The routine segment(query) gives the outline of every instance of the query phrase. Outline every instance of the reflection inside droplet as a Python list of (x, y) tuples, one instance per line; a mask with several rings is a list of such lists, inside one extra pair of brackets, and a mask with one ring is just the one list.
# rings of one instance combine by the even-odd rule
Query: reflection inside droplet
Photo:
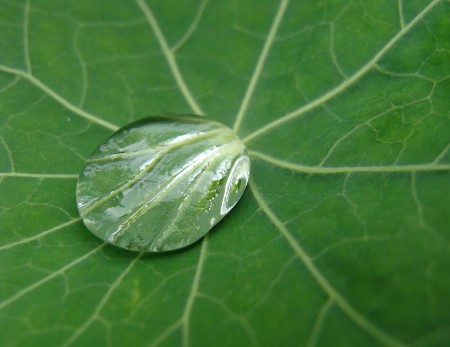
[(120, 129), (102, 144), (87, 161), (77, 185), (77, 205), (86, 226), (98, 237), (120, 247), (137, 251), (157, 252), (177, 249), (193, 243), (203, 236), (227, 214), (236, 204), (242, 195), (248, 182), (250, 163), (244, 145), (232, 130), (217, 122), (202, 118), (187, 116), (161, 116), (142, 120)]
[(235, 205), (241, 197), (242, 193), (246, 186), (248, 181), (250, 169), (250, 162), (248, 156), (243, 156), (238, 158), (231, 170), (225, 188), (225, 192), (221, 207), (221, 214), (224, 215), (230, 211)]

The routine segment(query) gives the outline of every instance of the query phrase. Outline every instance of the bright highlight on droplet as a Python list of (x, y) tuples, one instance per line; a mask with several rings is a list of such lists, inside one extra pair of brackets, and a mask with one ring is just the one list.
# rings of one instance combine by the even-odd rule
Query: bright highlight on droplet
[(250, 169), (250, 162), (243, 144), (232, 130), (217, 122), (192, 116), (158, 116), (141, 120), (120, 129), (95, 150), (79, 178), (77, 189), (77, 205), (81, 216), (88, 229), (100, 238), (119, 247), (136, 251), (156, 252), (174, 250), (190, 245), (202, 237), (234, 207), (241, 197), (247, 185)]

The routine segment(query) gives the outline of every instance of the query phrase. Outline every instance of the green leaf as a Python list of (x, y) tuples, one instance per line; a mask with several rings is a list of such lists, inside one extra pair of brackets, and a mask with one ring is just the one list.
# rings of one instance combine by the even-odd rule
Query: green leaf
[(232, 130), (219, 123), (207, 119), (183, 115), (174, 115), (147, 118), (128, 125), (115, 133), (93, 153), (79, 177), (77, 188), (77, 206), (84, 223), (100, 239), (125, 249), (147, 252), (169, 251), (185, 247), (199, 240), (231, 210), (242, 196), (247, 185), (249, 176), (250, 162), (244, 145)]
[[(120, 1), (0, 0), (0, 346), (352, 346), (445, 346), (450, 339), (450, 213), (450, 112), (450, 43), (449, 2), (441, 0), (355, 1), (218, 1)], [(83, 226), (75, 204), (76, 179), (91, 152), (119, 127), (146, 116), (167, 113), (206, 114), (232, 128), (243, 139), (250, 153), (252, 169), (249, 187), (237, 207), (201, 241), (176, 253), (140, 255), (103, 244)]]

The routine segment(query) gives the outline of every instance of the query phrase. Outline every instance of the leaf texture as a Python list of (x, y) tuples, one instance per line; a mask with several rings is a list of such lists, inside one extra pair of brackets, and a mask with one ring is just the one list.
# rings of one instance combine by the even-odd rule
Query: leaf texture
[[(450, 125), (449, 76), (450, 67), (449, 2), (444, 0), (352, 1), (174, 1), (111, 1), (1, 0), (0, 7), (0, 345), (4, 346), (217, 346), (445, 346), (450, 339), (450, 218)], [(91, 152), (119, 127), (145, 116), (168, 113), (206, 114), (232, 128), (243, 139), (250, 154), (252, 169), (249, 187), (238, 206), (208, 236), (186, 250), (166, 255), (137, 254), (100, 243), (82, 224), (74, 201), (77, 178)]]

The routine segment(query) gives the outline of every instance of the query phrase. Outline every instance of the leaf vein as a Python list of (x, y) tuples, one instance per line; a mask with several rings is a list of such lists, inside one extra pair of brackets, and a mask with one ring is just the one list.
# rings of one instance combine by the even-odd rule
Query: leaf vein
[(268, 155), (255, 151), (249, 151), (249, 155), (255, 157), (282, 168), (308, 174), (336, 174), (359, 173), (388, 173), (405, 172), (410, 173), (410, 172), (433, 171), (450, 171), (450, 164), (436, 164), (432, 163), (428, 164), (421, 164), (390, 166), (352, 166), (334, 167), (312, 166), (301, 165), (278, 159)]
[(277, 11), (260, 55), (257, 61), (253, 74), (249, 83), (244, 97), (242, 101), (236, 117), (233, 130), (236, 134), (239, 130), (240, 126), (250, 102), (251, 99), (265, 63), (267, 57), (274, 41), (280, 24), (282, 21), (285, 12), (289, 4), (289, 0), (282, 0), (279, 6)]
[(23, 30), (24, 50), (24, 54), (26, 70), (28, 74), (32, 75), (32, 68), (29, 50), (29, 21), (30, 5), (30, 1), (32, 0), (26, 0), (24, 8), (24, 23)]
[(402, 0), (398, 0), (398, 4), (399, 20), (401, 29), (404, 29), (405, 25), (405, 23), (403, 13), (403, 5)]
[(7, 249), (12, 248), (19, 245), (30, 242), (43, 237), (55, 231), (57, 231), (71, 225), (81, 221), (81, 218), (74, 218), (74, 219), (51, 228), (41, 232), (33, 236), (25, 238), (21, 240), (7, 244), (3, 245), (0, 245), (0, 251), (3, 250)]
[(316, 346), (318, 338), (324, 322), (329, 311), (332, 307), (334, 305), (334, 301), (330, 298), (328, 298), (328, 299), (321, 308), (318, 314), (314, 325), (309, 339), (307, 345), (308, 347), (312, 347)]
[(200, 22), (206, 8), (209, 1), (210, 0), (202, 0), (202, 1), (197, 12), (193, 21), (190, 26), (186, 32), (171, 48), (172, 54), (174, 54), (183, 46), (184, 46), (193, 34), (197, 28)]
[(26, 72), (13, 68), (2, 65), (0, 65), (0, 71), (22, 77), (48, 95), (62, 106), (72, 112), (86, 119), (91, 122), (101, 126), (110, 130), (116, 131), (119, 127), (116, 125), (87, 112), (74, 105), (65, 99), (41, 81), (32, 75)]
[(26, 178), (47, 179), (77, 179), (79, 175), (73, 174), (58, 174), (36, 173), (14, 172), (0, 172), (0, 177), (9, 177)]
[(250, 188), (256, 201), (262, 210), (286, 240), (325, 293), (331, 298), (352, 321), (364, 331), (386, 346), (402, 346), (403, 344), (376, 326), (368, 320), (352, 306), (344, 298), (328, 281), (316, 266), (310, 257), (292, 235), (281, 221), (269, 207), (259, 192), (252, 180), (250, 180), (249, 183)]
[(64, 272), (80, 263), (92, 255), (96, 253), (106, 245), (106, 243), (103, 243), (66, 265), (38, 281), (19, 291), (4, 301), (0, 302), (0, 310), (8, 306), (21, 298), (30, 292), (36, 289), (42, 285), (48, 282), (54, 278), (64, 273)]
[(180, 90), (186, 101), (195, 113), (199, 115), (203, 115), (203, 112), (197, 103), (190, 90), (186, 84), (175, 59), (174, 55), (169, 47), (165, 38), (153, 13), (149, 6), (145, 2), (144, 0), (135, 0), (137, 4), (145, 16), (157, 39), (160, 45), (167, 62), (172, 73)]
[(62, 347), (66, 347), (70, 345), (78, 339), (100, 315), (103, 308), (108, 302), (111, 296), (115, 290), (119, 287), (123, 280), (142, 256), (145, 254), (142, 252), (137, 255), (119, 275), (113, 283), (111, 284), (94, 311), (86, 320), (62, 345)]
[(270, 130), (298, 117), (315, 108), (324, 104), (331, 99), (345, 91), (356, 83), (363, 76), (370, 71), (385, 54), (429, 12), (441, 1), (439, 0), (433, 0), (430, 4), (425, 7), (420, 13), (395, 35), (364, 65), (350, 77), (344, 80), (338, 85), (321, 96), (293, 111), (263, 126), (246, 136), (243, 141), (246, 143), (260, 136)]
[[(6, 150), (10, 166), (10, 169), (14, 174), (15, 170), (15, 166), (12, 154), (12, 152), (9, 146), (6, 141), (5, 141), (3, 136), (0, 136), (0, 142)], [(0, 176), (1, 178), (1, 173)]]
[(190, 318), (195, 299), (199, 292), (199, 286), (202, 272), (207, 254), (208, 244), (208, 234), (206, 234), (204, 238), (202, 243), (197, 265), (196, 270), (189, 295), (187, 299), (183, 314), (181, 320), (182, 327), (183, 347), (189, 347), (189, 338)]

